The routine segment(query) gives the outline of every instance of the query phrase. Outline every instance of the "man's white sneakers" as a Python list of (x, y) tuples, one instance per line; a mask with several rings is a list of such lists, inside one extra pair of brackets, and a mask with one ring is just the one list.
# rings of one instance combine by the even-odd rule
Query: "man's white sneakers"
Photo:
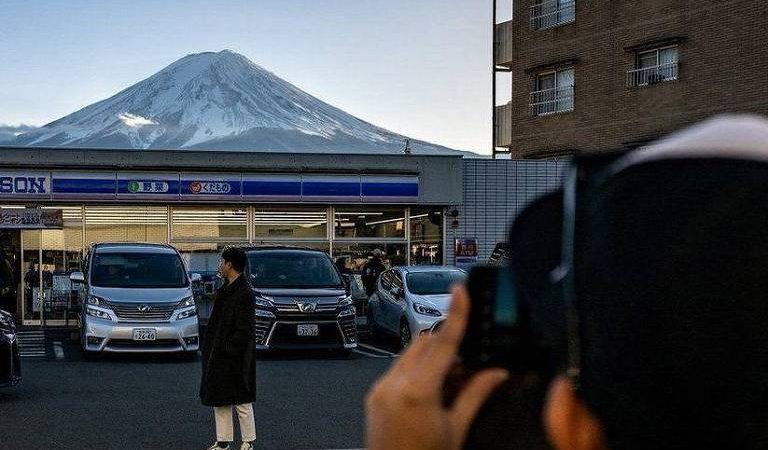
[(210, 447), (205, 450), (232, 450), (232, 446), (228, 444), (224, 447), (220, 447), (218, 444), (218, 442), (214, 442)]
[(254, 448), (253, 444), (249, 442), (243, 442), (240, 448), (240, 450), (253, 450)]

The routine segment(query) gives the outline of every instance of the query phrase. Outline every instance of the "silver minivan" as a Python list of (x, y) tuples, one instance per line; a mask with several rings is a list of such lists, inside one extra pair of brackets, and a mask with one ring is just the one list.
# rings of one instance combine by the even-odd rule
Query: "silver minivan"
[(188, 275), (179, 252), (169, 245), (136, 243), (98, 243), (90, 248), (84, 265), (85, 273), (75, 272), (70, 277), (73, 282), (80, 284), (79, 295), (81, 310), (81, 337), (82, 347), (85, 352), (186, 352), (195, 353), (199, 348), (198, 317), (191, 283), (199, 280), (200, 276), (196, 274)]

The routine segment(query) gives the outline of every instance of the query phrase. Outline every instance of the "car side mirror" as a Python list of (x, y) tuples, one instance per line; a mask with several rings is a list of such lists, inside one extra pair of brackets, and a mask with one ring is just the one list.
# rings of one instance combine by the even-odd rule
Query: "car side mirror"
[(85, 278), (83, 272), (73, 272), (69, 277), (71, 282), (76, 283), (85, 283)]
[(201, 275), (198, 273), (192, 273), (190, 276), (190, 281), (193, 283), (199, 283), (202, 279)]

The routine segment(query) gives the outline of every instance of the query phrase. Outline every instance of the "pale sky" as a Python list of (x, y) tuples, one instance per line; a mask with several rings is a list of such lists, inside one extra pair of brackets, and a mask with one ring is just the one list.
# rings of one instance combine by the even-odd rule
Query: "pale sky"
[(186, 54), (230, 48), (311, 94), (365, 120), (395, 132), (458, 149), (490, 154), (491, 113), (490, 108), (491, 0), (132, 0), (128, 2), (96, 0), (0, 0), (0, 124), (27, 124), (42, 125), (109, 96), (149, 76)]

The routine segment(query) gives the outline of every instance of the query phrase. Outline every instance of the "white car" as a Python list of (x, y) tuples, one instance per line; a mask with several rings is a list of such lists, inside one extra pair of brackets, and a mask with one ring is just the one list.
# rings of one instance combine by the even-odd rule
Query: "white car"
[(456, 267), (438, 266), (407, 266), (394, 268), (383, 272), (377, 280), (376, 290), (369, 299), (369, 325), (372, 333), (398, 336), (401, 347), (407, 346), (415, 336), (430, 332), (445, 319), (450, 303), (450, 290), (452, 285), (465, 282), (467, 276), (466, 272)]

